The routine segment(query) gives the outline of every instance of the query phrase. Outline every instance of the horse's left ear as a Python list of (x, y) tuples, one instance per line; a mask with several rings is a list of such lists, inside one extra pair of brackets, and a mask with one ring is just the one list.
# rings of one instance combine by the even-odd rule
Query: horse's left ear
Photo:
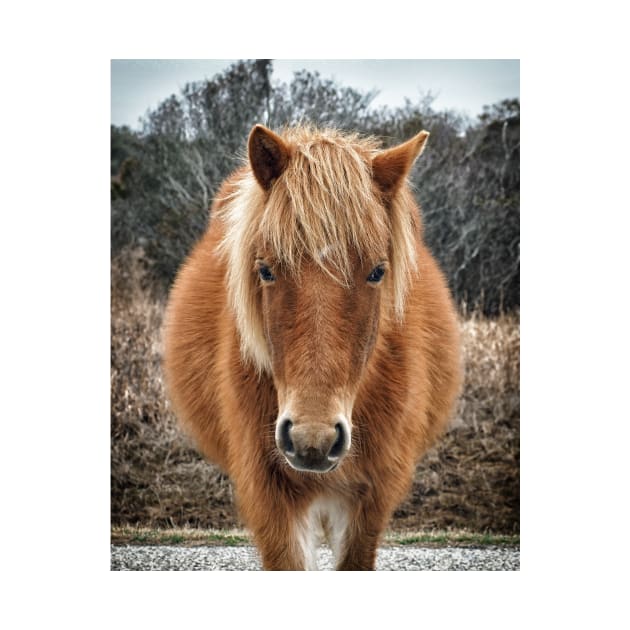
[(406, 142), (389, 149), (382, 151), (375, 156), (372, 161), (373, 176), (375, 181), (386, 197), (393, 197), (409, 172), (414, 162), (422, 152), (430, 133), (424, 130)]
[(289, 161), (290, 153), (289, 148), (281, 137), (262, 125), (257, 124), (251, 131), (248, 142), (248, 148), (249, 160), (254, 174), (258, 182), (265, 190), (269, 190), (274, 182), (284, 171)]

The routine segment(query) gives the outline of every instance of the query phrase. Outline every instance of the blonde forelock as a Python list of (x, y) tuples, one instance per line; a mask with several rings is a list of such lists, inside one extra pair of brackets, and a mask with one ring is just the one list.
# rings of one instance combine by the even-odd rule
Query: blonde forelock
[(415, 205), (410, 209), (404, 194), (386, 210), (381, 204), (372, 179), (371, 160), (378, 148), (375, 140), (333, 130), (317, 130), (301, 127), (285, 131), (282, 136), (291, 149), (291, 158), (287, 167), (268, 193), (262, 190), (249, 169), (245, 169), (236, 184), (235, 191), (225, 202), (222, 212), (226, 226), (220, 249), (227, 261), (227, 280), (230, 303), (235, 313), (244, 358), (251, 361), (259, 371), (271, 372), (271, 360), (263, 329), (259, 283), (253, 266), (260, 246), (289, 273), (297, 273), (304, 258), (312, 260), (337, 281), (347, 285), (351, 282), (353, 253), (357, 253), (363, 260), (376, 262), (384, 256), (388, 256), (390, 269), (388, 283), (391, 293), (389, 300), (398, 319), (402, 319), (410, 275), (416, 268)]

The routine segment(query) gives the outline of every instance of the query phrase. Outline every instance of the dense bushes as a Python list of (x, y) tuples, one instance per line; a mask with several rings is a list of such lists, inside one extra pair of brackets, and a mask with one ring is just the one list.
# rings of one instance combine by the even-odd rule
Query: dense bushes
[(487, 315), (519, 307), (519, 104), (516, 99), (491, 106), (474, 124), (450, 112), (434, 112), (429, 98), (394, 109), (370, 109), (372, 96), (304, 71), (296, 74), (290, 84), (272, 84), (270, 61), (239, 62), (210, 81), (188, 84), (179, 96), (173, 95), (145, 117), (143, 131), (134, 132), (127, 128), (111, 127), (112, 171), (112, 255), (141, 246), (148, 262), (151, 281), (160, 290), (167, 288), (185, 255), (206, 227), (211, 199), (221, 182), (244, 158), (246, 139), (252, 125), (260, 121), (274, 128), (306, 121), (378, 135), (386, 146), (401, 142), (423, 128), (432, 132), (428, 147), (410, 177), (423, 210), (426, 239), (446, 273), (457, 301), (480, 307)]

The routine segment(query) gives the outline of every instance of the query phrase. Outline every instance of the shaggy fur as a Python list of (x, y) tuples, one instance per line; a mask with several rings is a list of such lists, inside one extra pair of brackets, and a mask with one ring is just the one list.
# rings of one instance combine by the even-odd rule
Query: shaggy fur
[[(234, 481), (240, 513), (252, 531), (267, 569), (303, 569), (312, 564), (313, 527), (318, 526), (334, 541), (339, 569), (373, 569), (377, 544), (392, 512), (408, 491), (416, 461), (445, 428), (460, 385), (459, 344), (455, 313), (442, 275), (422, 241), (419, 211), (404, 179), (429, 137), (425, 131), (393, 150), (379, 151), (375, 141), (334, 131), (297, 128), (280, 135), (256, 125), (249, 139), (249, 163), (227, 180), (216, 198), (209, 228), (180, 271), (170, 297), (165, 330), (165, 375), (174, 409), (202, 452), (226, 471)], [(337, 424), (348, 426), (349, 449), (334, 470), (320, 474), (295, 470), (276, 445), (276, 421), (290, 417), (296, 450), (327, 453)], [(378, 266), (386, 271), (382, 281), (367, 281)], [(273, 272), (273, 280), (260, 279), (261, 266)]]

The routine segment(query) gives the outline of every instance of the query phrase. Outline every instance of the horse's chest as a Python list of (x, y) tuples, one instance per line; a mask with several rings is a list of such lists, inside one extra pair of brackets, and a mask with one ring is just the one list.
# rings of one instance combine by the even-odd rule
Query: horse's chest
[(305, 558), (305, 569), (310, 570), (317, 570), (317, 548), (326, 540), (330, 546), (336, 561), (340, 558), (344, 548), (346, 533), (349, 523), (349, 514), (347, 505), (340, 499), (328, 497), (319, 497), (312, 502), (303, 518), (298, 522), (296, 530), (298, 543), (301, 547)]

